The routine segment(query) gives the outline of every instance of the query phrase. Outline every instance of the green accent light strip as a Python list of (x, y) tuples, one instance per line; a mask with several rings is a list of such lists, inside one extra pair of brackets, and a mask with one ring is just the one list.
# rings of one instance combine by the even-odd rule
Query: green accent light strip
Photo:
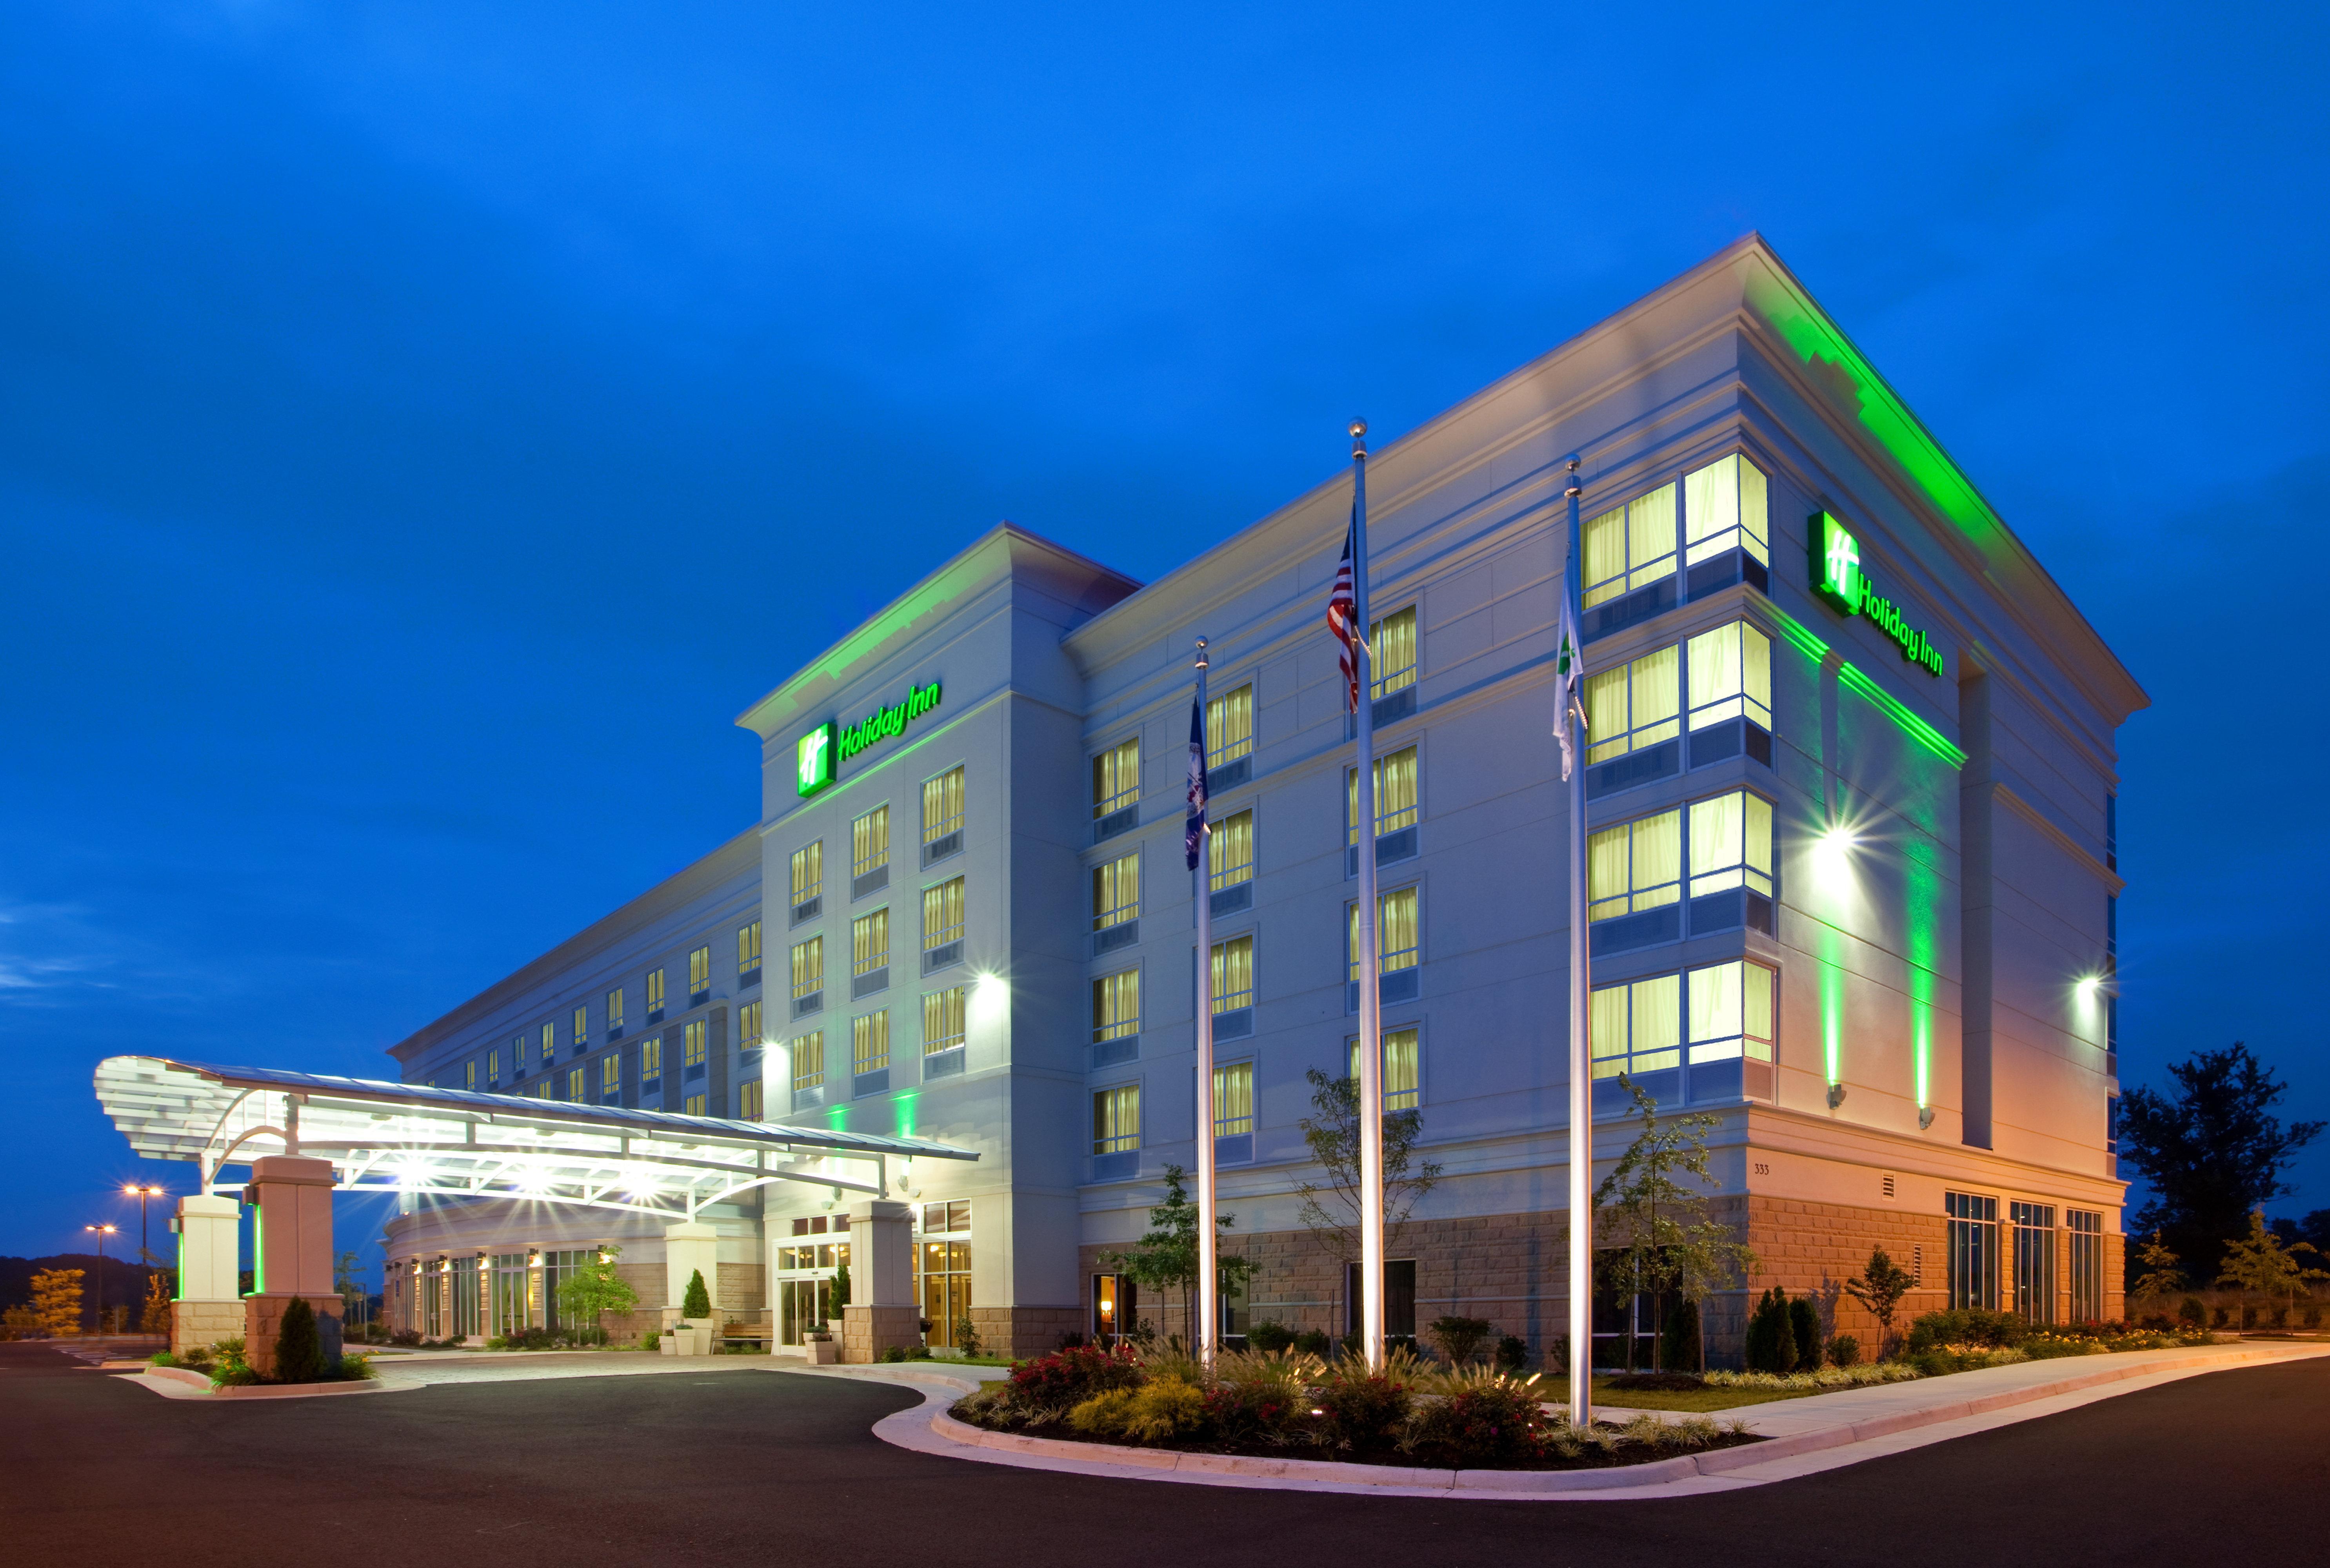
[(1785, 639), (1817, 663), (1824, 658), (1830, 647), (1795, 619), (1773, 605), (1771, 609)]
[(896, 1135), (902, 1138), (915, 1137), (915, 1101), (918, 1098), (918, 1091), (907, 1091), (896, 1095), (895, 1101), (896, 1115)]
[(1969, 755), (1948, 740), (1942, 732), (1848, 662), (1839, 666), (1839, 682), (1879, 708), (1912, 739), (1956, 769), (1962, 769)]

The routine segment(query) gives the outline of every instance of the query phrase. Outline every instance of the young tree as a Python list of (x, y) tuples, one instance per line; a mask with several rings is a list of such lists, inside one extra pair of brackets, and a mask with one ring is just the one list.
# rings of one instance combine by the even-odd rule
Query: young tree
[(359, 1277), (361, 1260), (356, 1251), (336, 1252), (334, 1262), (335, 1291), (341, 1297), (344, 1306), (343, 1323), (356, 1324), (361, 1318), (368, 1295)]
[(1915, 1275), (1895, 1264), (1882, 1247), (1876, 1247), (1861, 1277), (1842, 1281), (1842, 1288), (1875, 1317), (1880, 1327), (1876, 1359), (1881, 1360), (1894, 1352), (1893, 1323), (1901, 1299), (1916, 1282)]
[(140, 1328), (146, 1334), (169, 1334), (173, 1321), (172, 1301), (175, 1291), (175, 1271), (158, 1270), (148, 1273), (147, 1290), (142, 1311)]
[[(1331, 1079), (1316, 1068), (1306, 1072), (1316, 1115), (1300, 1123), (1313, 1158), (1326, 1175), (1324, 1185), (1305, 1180), (1296, 1186), (1303, 1223), (1331, 1254), (1347, 1264), (1360, 1261), (1360, 1110), (1358, 1081), (1353, 1076)], [(1396, 1243), (1417, 1200), (1431, 1191), (1442, 1173), (1439, 1164), (1414, 1159), (1421, 1128), (1420, 1112), (1412, 1109), (1386, 1114), (1382, 1119), (1384, 1226), (1387, 1250)]]
[(600, 1327), (602, 1315), (611, 1311), (629, 1312), (638, 1306), (637, 1289), (619, 1273), (617, 1262), (621, 1248), (610, 1245), (591, 1252), (587, 1261), (569, 1272), (557, 1289), (561, 1318)]
[(33, 1307), (43, 1332), (53, 1337), (68, 1337), (81, 1333), (82, 1318), (82, 1284), (84, 1270), (49, 1270), (35, 1273), (32, 1278)]
[(2254, 1293), (2269, 1299), (2280, 1295), (2292, 1303), (2310, 1280), (2330, 1279), (2330, 1273), (2301, 1264), (2296, 1254), (2317, 1252), (2313, 1244), (2302, 1241), (2287, 1246), (2266, 1223), (2262, 1210), (2252, 1211), (2247, 1236), (2227, 1242), (2218, 1284), (2240, 1290), (2242, 1298), (2242, 1328), (2247, 1327), (2248, 1298)]
[(2166, 1093), (2140, 1086), (2123, 1096), (2120, 1115), (2119, 1156), (2124, 1172), (2140, 1179), (2155, 1195), (2136, 1215), (2136, 1230), (2160, 1232), (2197, 1278), (2216, 1273), (2228, 1239), (2244, 1232), (2248, 1214), (2287, 1192), (2281, 1175), (2325, 1125), (2320, 1120), (2283, 1122), (2271, 1112), (2287, 1091), (2273, 1071), (2258, 1063), (2241, 1042), (2223, 1050), (2202, 1051), (2169, 1069), (2177, 1087)]
[[(1166, 1202), (1150, 1211), (1151, 1230), (1132, 1249), (1103, 1254), (1103, 1259), (1141, 1284), (1160, 1290), (1177, 1289), (1182, 1293), (1186, 1321), (1194, 1328), (1196, 1318), (1195, 1295), (1198, 1278), (1198, 1208), (1186, 1195), (1184, 1168), (1170, 1164), (1165, 1167)], [(1226, 1298), (1252, 1275), (1251, 1260), (1220, 1252), (1217, 1244), (1217, 1289)], [(1224, 1214), (1217, 1215), (1217, 1231), (1224, 1236), (1234, 1227), (1235, 1215)]]
[(2136, 1278), (2129, 1287), (2129, 1293), (2141, 1300), (2169, 1296), (2188, 1288), (2186, 1277), (2177, 1265), (2181, 1260), (2164, 1244), (2161, 1230), (2155, 1229), (2138, 1254), (2138, 1260), (2147, 1271)]
[[(1705, 1139), (1721, 1119), (1706, 1113), (1661, 1119), (1654, 1098), (1623, 1072), (1616, 1081), (1632, 1098), (1643, 1129), (1596, 1192), (1596, 1210), (1605, 1216), (1609, 1238), (1620, 1242), (1626, 1265), (1613, 1272), (1614, 1284), (1623, 1290), (1682, 1294), (1703, 1315), (1705, 1298), (1755, 1267), (1755, 1254), (1711, 1215), (1705, 1187), (1712, 1184)], [(1627, 1335), (1627, 1369), (1634, 1368), (1634, 1336)], [(1654, 1329), (1663, 1328), (1663, 1305)]]
[(708, 1318), (712, 1314), (711, 1299), (702, 1272), (700, 1269), (692, 1270), (690, 1279), (684, 1293), (682, 1310), (683, 1318), (691, 1320)]

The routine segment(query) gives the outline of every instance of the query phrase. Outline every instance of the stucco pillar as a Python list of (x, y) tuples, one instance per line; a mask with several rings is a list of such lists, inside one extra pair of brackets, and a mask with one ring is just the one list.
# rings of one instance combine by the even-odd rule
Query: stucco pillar
[(278, 1155), (260, 1157), (252, 1165), (253, 1179), (245, 1191), (259, 1211), (254, 1222), (255, 1289), (244, 1301), (245, 1358), (255, 1372), (270, 1375), (275, 1369), (275, 1346), (283, 1310), (293, 1297), (305, 1297), (317, 1314), (327, 1364), (339, 1356), (340, 1318), (345, 1308), (333, 1282), (333, 1192), (336, 1182), (333, 1166), (327, 1160)]
[(894, 1346), (912, 1346), (921, 1344), (918, 1306), (914, 1296), (911, 1205), (874, 1199), (850, 1205), (850, 1299), (844, 1310), (842, 1361), (859, 1365), (876, 1361), (884, 1350)]
[(245, 1325), (239, 1282), (239, 1202), (225, 1196), (191, 1195), (181, 1198), (172, 1227), (178, 1234), (178, 1292), (172, 1305), (171, 1350), (175, 1353), (242, 1335)]

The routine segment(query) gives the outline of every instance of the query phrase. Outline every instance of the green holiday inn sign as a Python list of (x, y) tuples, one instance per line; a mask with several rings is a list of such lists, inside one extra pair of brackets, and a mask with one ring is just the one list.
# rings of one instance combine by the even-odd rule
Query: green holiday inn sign
[(1939, 678), (1944, 669), (1943, 654), (1923, 630), (1909, 626), (1895, 603), (1874, 590), (1861, 570), (1858, 541), (1831, 515), (1824, 511), (1811, 515), (1808, 530), (1811, 581), (1815, 593), (1843, 613), (1864, 615), (1898, 644), (1905, 660), (1925, 668), (1928, 674)]
[(842, 728), (830, 720), (802, 736), (797, 743), (798, 791), (802, 798), (810, 796), (836, 781), (838, 762), (850, 759), (879, 741), (902, 733), (907, 724), (935, 709), (941, 703), (942, 685), (936, 681), (913, 691), (898, 704), (877, 708), (857, 723)]

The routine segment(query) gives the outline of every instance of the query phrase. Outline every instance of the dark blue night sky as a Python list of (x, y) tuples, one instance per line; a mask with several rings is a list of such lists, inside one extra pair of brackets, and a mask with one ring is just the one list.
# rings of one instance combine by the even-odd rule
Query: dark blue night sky
[[(8, 637), (0, 702), (0, 1034), (16, 1107), (0, 1147), (0, 1252), (74, 1248), (139, 1169), (90, 1096), (93, 1062), (128, 1050), (388, 1076), (381, 1049), (754, 819), (756, 749), (737, 712), (946, 554), (1005, 516), (1147, 579), (1333, 472), (1354, 411), (1388, 440), (1755, 228), (1765, 233), (1950, 449), (2152, 692), (2123, 732), (2123, 1073), (2144, 1082), (2189, 1050), (2243, 1038), (2293, 1082), (2297, 1114), (2330, 1114), (2317, 995), (2330, 915), (2314, 541), (2330, 515), (2322, 12), (2297, 6), (1926, 9), (1896, 28), (1866, 6), (1685, 8), (1611, 21), (1607, 7), (1173, 7), (1120, 21), (1099, 8), (844, 6), (17, 2), (0, 12), (0, 581)], [(2330, 1204), (2328, 1147), (2284, 1210)], [(142, 1167), (182, 1191), (190, 1166)]]

